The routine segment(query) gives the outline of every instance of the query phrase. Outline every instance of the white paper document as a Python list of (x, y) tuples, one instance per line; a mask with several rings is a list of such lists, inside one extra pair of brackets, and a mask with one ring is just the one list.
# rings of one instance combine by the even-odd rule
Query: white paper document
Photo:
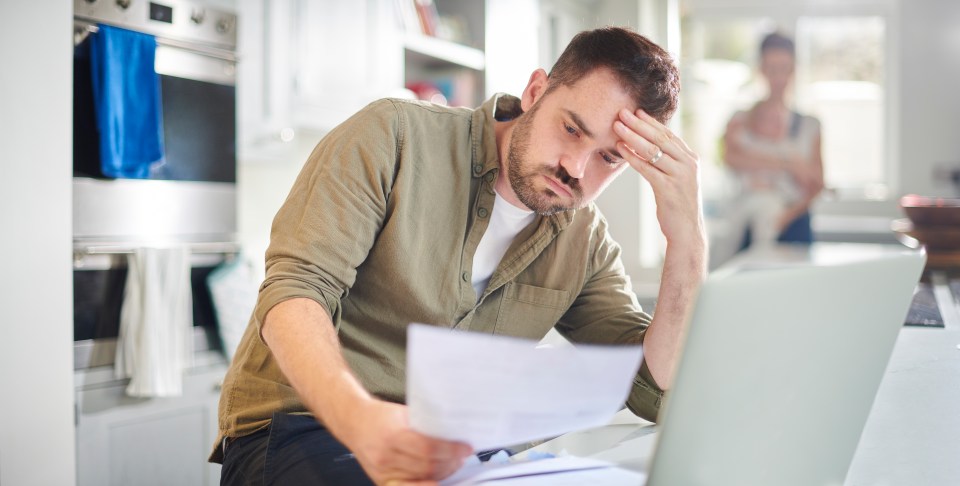
[(594, 459), (571, 456), (497, 464), (481, 463), (463, 467), (453, 475), (440, 482), (440, 486), (465, 486), (487, 484), (500, 486), (515, 485), (547, 485), (551, 486), (570, 485), (599, 484), (610, 486), (640, 486), (646, 478), (644, 474), (617, 467), (608, 462)]
[(410, 425), (413, 429), (430, 436), (469, 443), (477, 452), (557, 436), (570, 431), (605, 425), (624, 404), (641, 361), (641, 346), (578, 345), (574, 347), (537, 348), (534, 341), (413, 324), (408, 329), (407, 368), (407, 401)]

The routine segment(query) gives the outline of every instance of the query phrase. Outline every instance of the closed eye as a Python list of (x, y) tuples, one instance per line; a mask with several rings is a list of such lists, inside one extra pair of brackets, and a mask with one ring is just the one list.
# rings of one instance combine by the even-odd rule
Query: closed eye
[(605, 162), (611, 165), (616, 165), (620, 163), (621, 161), (620, 157), (615, 157), (605, 152), (600, 152), (600, 155)]

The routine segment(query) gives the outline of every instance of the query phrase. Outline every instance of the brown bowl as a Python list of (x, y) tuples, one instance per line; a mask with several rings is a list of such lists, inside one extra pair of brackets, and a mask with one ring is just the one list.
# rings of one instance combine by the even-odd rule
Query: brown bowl
[(960, 250), (960, 226), (928, 225), (920, 225), (912, 223), (909, 219), (904, 218), (894, 220), (891, 225), (892, 229), (899, 234), (907, 236), (916, 240), (920, 244), (924, 245), (929, 252), (955, 251)]
[(960, 227), (960, 198), (948, 198), (911, 195), (903, 196), (900, 200), (900, 205), (912, 223), (917, 226), (935, 226), (952, 225)]

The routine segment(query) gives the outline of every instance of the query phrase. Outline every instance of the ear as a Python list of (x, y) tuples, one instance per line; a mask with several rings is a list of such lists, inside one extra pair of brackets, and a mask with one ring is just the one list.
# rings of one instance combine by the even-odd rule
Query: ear
[(531, 75), (521, 97), (521, 108), (526, 113), (540, 98), (546, 90), (548, 86), (548, 76), (545, 70), (541, 68), (534, 71)]

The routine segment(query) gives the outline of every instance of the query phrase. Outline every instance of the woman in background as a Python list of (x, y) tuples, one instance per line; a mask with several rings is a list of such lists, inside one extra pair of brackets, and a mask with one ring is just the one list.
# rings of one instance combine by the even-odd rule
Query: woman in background
[(741, 182), (742, 192), (737, 202), (737, 216), (747, 227), (741, 249), (753, 244), (771, 244), (776, 241), (785, 242), (812, 243), (813, 239), (809, 210), (810, 204), (823, 188), (823, 173), (821, 149), (820, 123), (816, 118), (799, 114), (788, 107), (786, 99), (787, 90), (793, 78), (795, 62), (795, 49), (792, 39), (778, 33), (771, 33), (764, 38), (760, 47), (760, 72), (768, 84), (768, 96), (754, 105), (749, 111), (737, 111), (728, 123), (724, 137), (724, 158), (728, 166), (734, 170)]

